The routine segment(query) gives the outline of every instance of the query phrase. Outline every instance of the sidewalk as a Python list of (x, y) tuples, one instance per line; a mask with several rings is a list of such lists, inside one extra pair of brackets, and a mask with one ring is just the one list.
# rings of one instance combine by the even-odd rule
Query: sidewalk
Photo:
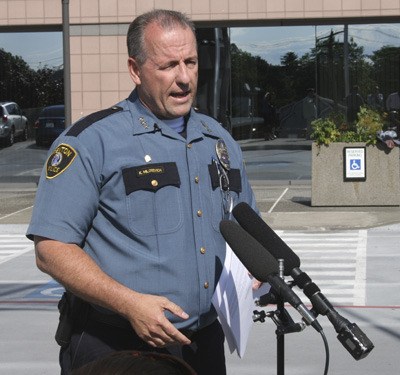
[(275, 150), (279, 149), (292, 150), (311, 150), (312, 141), (301, 138), (277, 138), (274, 140), (265, 141), (263, 138), (253, 138), (255, 139), (239, 140), (238, 142), (241, 147), (242, 151), (267, 150)]

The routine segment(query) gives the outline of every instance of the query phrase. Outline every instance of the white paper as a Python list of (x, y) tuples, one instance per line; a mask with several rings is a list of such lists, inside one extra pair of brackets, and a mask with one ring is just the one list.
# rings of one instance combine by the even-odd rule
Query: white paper
[(269, 284), (264, 284), (261, 288), (256, 291), (252, 291), (252, 278), (246, 269), (227, 244), (225, 261), (222, 273), (214, 294), (212, 301), (217, 312), (229, 346), (231, 353), (236, 350), (241, 359), (244, 355), (249, 335), (253, 321), (253, 312), (257, 307), (254, 302), (258, 298), (262, 295), (268, 292), (270, 288)]

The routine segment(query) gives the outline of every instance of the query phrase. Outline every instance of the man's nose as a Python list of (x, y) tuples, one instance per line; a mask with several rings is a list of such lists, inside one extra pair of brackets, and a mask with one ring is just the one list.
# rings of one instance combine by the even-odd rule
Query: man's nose
[(183, 62), (179, 64), (177, 68), (177, 76), (176, 78), (178, 83), (184, 84), (188, 84), (190, 82), (190, 78), (189, 69), (185, 63)]

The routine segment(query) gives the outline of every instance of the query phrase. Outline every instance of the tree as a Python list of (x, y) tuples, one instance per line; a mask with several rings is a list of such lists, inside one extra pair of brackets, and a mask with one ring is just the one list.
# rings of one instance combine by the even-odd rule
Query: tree
[(18, 56), (14, 56), (0, 48), (0, 100), (5, 101), (16, 101), (22, 107), (30, 107), (35, 96), (30, 94), (30, 86), (33, 80), (34, 72), (22, 58)]
[[(345, 96), (344, 73), (344, 43), (335, 37), (344, 31), (339, 31), (335, 32), (331, 31), (329, 35), (325, 37), (317, 38), (316, 45), (311, 51), (311, 56), (316, 60), (317, 91), (321, 96), (330, 98), (339, 103)], [(366, 93), (370, 85), (370, 75), (369, 66), (365, 59), (364, 50), (363, 46), (358, 46), (352, 37), (348, 44), (348, 52), (350, 87), (354, 85), (359, 85), (361, 93)]]
[(36, 106), (39, 107), (57, 104), (61, 104), (64, 102), (63, 89), (63, 80), (62, 71), (45, 67), (36, 71), (34, 79), (34, 83), (37, 97)]
[(284, 74), (285, 72), (285, 77), (283, 81), (283, 87), (281, 88), (281, 92), (289, 102), (294, 101), (298, 98), (298, 88), (296, 84), (299, 70), (299, 66), (300, 66), (297, 54), (293, 52), (288, 52), (283, 56), (281, 58), (281, 64)]
[(399, 89), (400, 85), (399, 66), (400, 68), (400, 47), (396, 47), (387, 45), (374, 52), (370, 58), (372, 62), (373, 77), (377, 85), (379, 85), (383, 92), (385, 96)]
[(21, 57), (15, 56), (10, 53), (0, 49), (0, 101), (15, 101), (23, 108), (33, 108), (40, 107), (52, 104), (59, 104), (64, 102), (63, 95), (63, 75), (61, 69), (45, 67), (36, 71), (31, 68)]

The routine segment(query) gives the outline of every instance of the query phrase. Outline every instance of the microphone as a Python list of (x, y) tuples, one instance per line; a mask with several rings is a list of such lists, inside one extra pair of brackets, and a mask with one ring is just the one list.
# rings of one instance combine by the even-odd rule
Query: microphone
[(313, 305), (313, 309), (317, 314), (326, 315), (334, 327), (338, 335), (337, 337), (342, 344), (356, 360), (366, 357), (374, 347), (374, 345), (355, 323), (351, 323), (337, 312), (325, 296), (321, 292), (319, 288), (311, 279), (307, 274), (300, 269), (300, 259), (290, 248), (263, 220), (247, 203), (242, 202), (235, 206), (232, 212), (235, 218), (243, 229), (253, 237), (277, 259), (281, 258), (284, 259), (285, 271), (285, 275), (291, 275), (296, 285), (303, 290), (305, 295), (309, 298)]
[(280, 296), (297, 310), (307, 324), (313, 326), (318, 332), (322, 332), (322, 328), (314, 316), (312, 312), (307, 309), (300, 299), (278, 274), (279, 267), (276, 259), (252, 237), (235, 222), (223, 219), (220, 223), (220, 231), (226, 241), (239, 259), (251, 274), (258, 280), (264, 282), (268, 282), (274, 290)]

